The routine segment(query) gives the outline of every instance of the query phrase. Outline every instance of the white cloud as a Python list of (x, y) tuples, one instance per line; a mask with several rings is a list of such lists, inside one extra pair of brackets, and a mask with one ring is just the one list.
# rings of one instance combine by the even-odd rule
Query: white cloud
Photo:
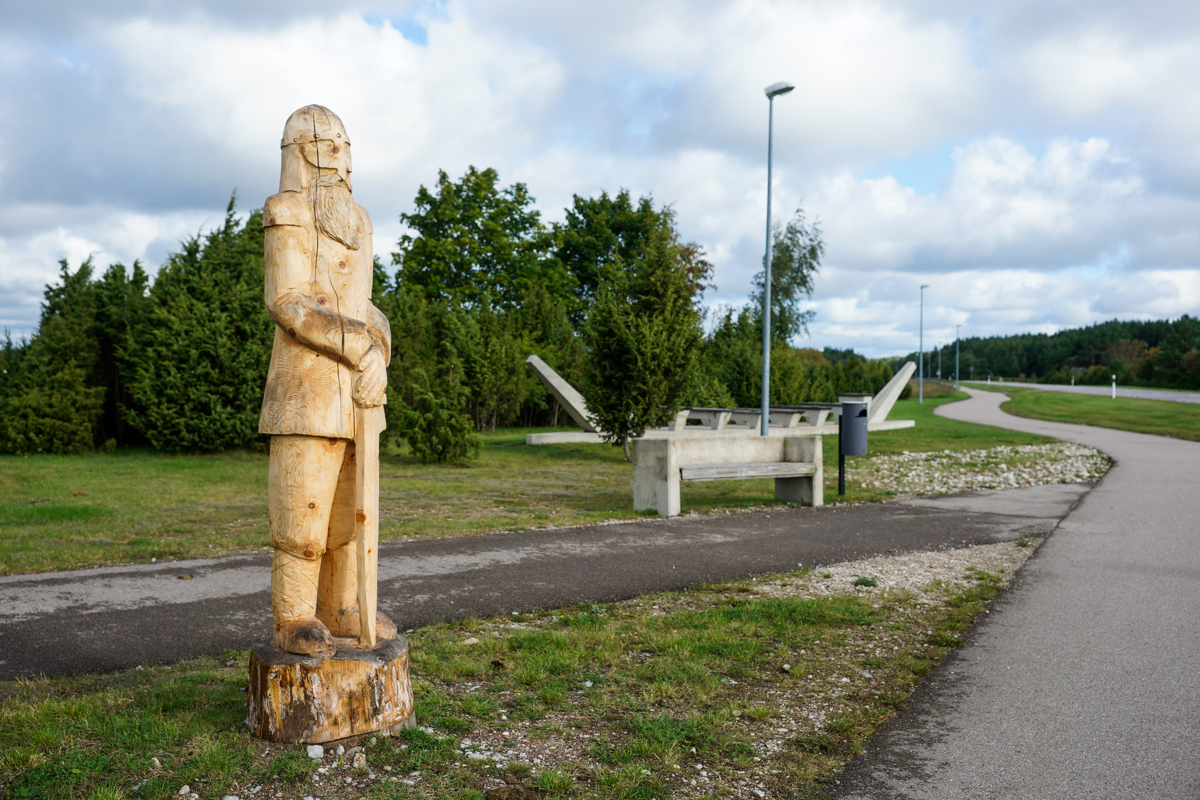
[[(110, 264), (122, 263), (129, 267), (139, 259), (152, 274), (166, 253), (177, 249), (180, 241), (222, 221), (223, 217), (204, 210), (188, 210), (156, 215), (93, 208), (81, 213), (66, 209), (59, 210), (62, 217), (74, 217), (70, 226), (45, 226), (28, 235), (8, 235), (0, 238), (0, 326), (9, 329), (14, 337), (29, 336), (36, 326), (46, 285), (57, 283), (60, 275), (59, 259), (66, 259), (72, 272), (91, 257), (95, 273), (102, 273)], [(56, 209), (39, 209), (37, 216), (54, 217)]]
[[(928, 282), (926, 322), (941, 337), (957, 323), (996, 334), (1090, 323), (1100, 318), (1196, 314), (1200, 252), (1200, 85), (1200, 20), (1184, 14), (1171, 26), (1123, 10), (1104, 0), (1087, 9), (914, 0), (904, 3), (757, 0), (564, 3), (547, 0), (450, 0), (444, 4), (384, 3), (384, 7), (288, 5), (243, 21), (225, 0), (190, 4), (188, 12), (124, 0), (67, 27), (23, 11), (20, 35), (0, 34), (0, 77), (15, 90), (0, 99), (0, 110), (31, 132), (18, 143), (11, 127), (0, 134), (0, 283), (11, 295), (0, 316), (32, 325), (42, 285), (57, 275), (56, 259), (159, 260), (179, 239), (221, 219), (228, 192), (238, 186), (243, 209), (256, 206), (277, 189), (279, 132), (289, 112), (309, 102), (324, 103), (342, 115), (355, 146), (355, 193), (375, 219), (377, 252), (387, 258), (419, 183), (432, 184), (440, 167), (457, 179), (469, 165), (496, 167), (505, 183), (526, 182), (547, 220), (560, 219), (572, 196), (624, 189), (674, 205), (683, 235), (704, 245), (717, 268), (713, 302), (741, 302), (762, 262), (767, 105), (761, 87), (788, 78), (798, 89), (775, 104), (775, 218), (785, 221), (798, 205), (823, 223), (828, 262), (817, 284), (814, 342), (882, 354), (915, 348), (917, 285)], [(918, 191), (883, 166), (929, 151), (954, 152), (936, 193)], [(396, 29), (415, 19), (427, 32), (424, 45), (408, 40)]]

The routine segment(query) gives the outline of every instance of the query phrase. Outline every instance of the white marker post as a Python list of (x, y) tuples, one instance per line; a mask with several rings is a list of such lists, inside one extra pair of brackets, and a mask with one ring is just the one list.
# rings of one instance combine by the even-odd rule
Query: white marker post
[(1112, 399), (1116, 400), (1116, 377), (1114, 373), (1112, 376)]

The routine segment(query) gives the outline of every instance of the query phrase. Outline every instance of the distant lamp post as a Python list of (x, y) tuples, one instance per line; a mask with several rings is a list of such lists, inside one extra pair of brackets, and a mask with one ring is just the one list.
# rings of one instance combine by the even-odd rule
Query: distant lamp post
[(774, 98), (792, 91), (795, 87), (790, 83), (782, 81), (766, 87), (764, 92), (769, 102), (767, 200), (765, 264), (764, 269), (762, 382), (761, 393), (761, 436), (769, 436), (770, 361), (771, 293), (772, 282), (771, 267), (772, 252), (771, 201), (773, 114), (773, 102)]
[(924, 289), (930, 286), (927, 284), (921, 284), (920, 289), (919, 347), (918, 372), (919, 404), (923, 404), (923, 382), (924, 364), (923, 341), (923, 293)]
[(961, 327), (961, 324), (956, 324), (956, 348), (955, 371), (955, 386), (956, 392), (959, 388), (959, 368), (960, 342), (959, 331)]

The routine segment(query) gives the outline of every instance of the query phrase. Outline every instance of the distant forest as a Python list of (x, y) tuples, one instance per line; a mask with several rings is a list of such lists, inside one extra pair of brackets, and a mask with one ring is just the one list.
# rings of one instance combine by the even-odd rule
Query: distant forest
[[(1118, 384), (1180, 389), (1200, 389), (1200, 320), (1187, 314), (1173, 321), (1110, 321), (1051, 334), (1020, 334), (1000, 337), (964, 338), (959, 343), (960, 379), (1002, 378), (1057, 384), (1108, 385), (1115, 374)], [(955, 343), (940, 347), (942, 377), (953, 378), (955, 363)], [(939, 349), (926, 353), (926, 375), (937, 376)], [(915, 352), (897, 362), (918, 358)]]

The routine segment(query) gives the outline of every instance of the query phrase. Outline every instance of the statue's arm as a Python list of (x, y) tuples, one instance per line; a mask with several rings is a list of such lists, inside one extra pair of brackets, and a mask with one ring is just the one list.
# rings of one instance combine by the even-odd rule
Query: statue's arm
[(337, 313), (335, 298), (325, 296), (312, 282), (313, 260), (313, 234), (305, 225), (296, 223), (299, 216), (291, 206), (299, 199), (286, 197), (293, 193), (282, 193), (269, 199), (264, 210), (265, 256), (264, 295), (268, 313), (280, 329), (305, 346), (356, 368), (376, 342), (368, 323)]

